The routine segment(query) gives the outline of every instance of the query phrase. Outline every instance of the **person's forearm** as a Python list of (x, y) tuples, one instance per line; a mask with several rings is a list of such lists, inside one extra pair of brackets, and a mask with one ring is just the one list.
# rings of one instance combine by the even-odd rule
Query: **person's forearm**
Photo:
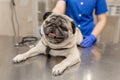
[(64, 11), (59, 8), (55, 8), (51, 11), (55, 13), (60, 13), (64, 14)]
[(64, 14), (65, 12), (65, 8), (66, 4), (63, 0), (59, 0), (56, 5), (54, 9), (51, 11), (55, 13), (60, 13)]
[(101, 33), (105, 26), (106, 22), (106, 14), (102, 14), (104, 15), (100, 15), (97, 19), (98, 21), (93, 31), (92, 30), (92, 34), (96, 37)]

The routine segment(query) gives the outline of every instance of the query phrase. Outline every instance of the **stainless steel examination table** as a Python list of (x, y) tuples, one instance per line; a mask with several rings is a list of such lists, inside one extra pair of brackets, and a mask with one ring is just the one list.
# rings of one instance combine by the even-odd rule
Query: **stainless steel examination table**
[(27, 51), (28, 49), (27, 47), (15, 48), (14, 45), (14, 38), (12, 37), (0, 36), (0, 80), (120, 80), (120, 44), (114, 44), (96, 43), (98, 44), (94, 46), (86, 49), (80, 48), (79, 49), (81, 52), (81, 64), (77, 64), (67, 69), (62, 75), (54, 77), (51, 73), (52, 69), (53, 66), (61, 61), (64, 58), (59, 57), (55, 57), (47, 58), (46, 56), (42, 55), (37, 56), (30, 58), (27, 60), (21, 63), (17, 64), (13, 64), (12, 62), (12, 58), (18, 54)]

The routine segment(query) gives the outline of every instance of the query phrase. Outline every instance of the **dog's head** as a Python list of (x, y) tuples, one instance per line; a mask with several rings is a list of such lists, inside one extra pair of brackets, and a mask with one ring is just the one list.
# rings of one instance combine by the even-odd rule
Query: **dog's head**
[(61, 14), (57, 14), (49, 12), (45, 13), (45, 14), (43, 18), (44, 20), (43, 26), (42, 24), (43, 28), (44, 35), (49, 42), (54, 44), (58, 44), (62, 42), (68, 38), (72, 35), (74, 35), (76, 30), (75, 31), (76, 28), (74, 23), (72, 19), (65, 15)]

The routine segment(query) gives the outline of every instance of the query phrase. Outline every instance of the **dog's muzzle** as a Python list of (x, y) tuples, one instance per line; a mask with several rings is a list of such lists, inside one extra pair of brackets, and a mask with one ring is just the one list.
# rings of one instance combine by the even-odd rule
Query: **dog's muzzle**
[[(52, 24), (52, 29), (48, 35), (50, 37), (52, 37), (58, 39), (64, 39), (65, 37), (65, 36), (61, 28), (59, 28), (61, 27), (55, 24)], [(59, 33), (59, 35), (56, 34)], [(57, 31), (59, 32), (56, 32)]]
[[(53, 24), (48, 25), (44, 28), (45, 34), (49, 41), (53, 43), (60, 43), (65, 40), (68, 36), (65, 31), (61, 28), (61, 26), (53, 23)], [(66, 29), (66, 31), (67, 31), (67, 30)]]

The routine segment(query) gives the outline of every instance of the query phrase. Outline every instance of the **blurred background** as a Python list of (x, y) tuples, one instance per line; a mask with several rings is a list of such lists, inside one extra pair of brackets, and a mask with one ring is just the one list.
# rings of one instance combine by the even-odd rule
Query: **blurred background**
[[(39, 33), (39, 29), (42, 22), (42, 17), (45, 11), (51, 11), (55, 5), (57, 0), (0, 0), (0, 36), (18, 36), (22, 37), (27, 36), (33, 36), (40, 37)], [(108, 7), (109, 11), (107, 14), (107, 23), (105, 28), (100, 36), (99, 35), (98, 42), (113, 43), (119, 43), (120, 41), (120, 0), (106, 0), (107, 2)]]
[[(81, 53), (81, 64), (78, 64), (74, 67), (69, 68), (62, 76), (57, 77), (53, 77), (51, 73), (52, 71), (52, 67), (56, 64), (60, 62), (63, 58), (56, 57), (46, 58), (48, 57), (42, 55), (31, 58), (26, 61), (19, 64), (12, 64), (12, 59), (18, 54), (24, 53), (25, 52), (31, 48), (34, 47), (35, 42), (37, 41), (36, 37), (40, 38), (39, 30), (41, 25), (43, 21), (42, 18), (43, 14), (47, 11), (51, 11), (55, 5), (57, 0), (0, 0), (0, 80), (120, 80), (120, 0), (106, 0), (107, 2), (108, 8), (109, 10), (107, 14), (107, 23), (104, 30), (98, 38), (98, 44), (89, 48), (82, 48), (78, 47)], [(27, 36), (34, 36), (34, 38), (25, 39), (22, 38)], [(23, 43), (23, 45), (20, 44), (20, 47), (16, 46), (18, 42)], [(24, 45), (24, 42), (28, 42), (26, 43)]]

